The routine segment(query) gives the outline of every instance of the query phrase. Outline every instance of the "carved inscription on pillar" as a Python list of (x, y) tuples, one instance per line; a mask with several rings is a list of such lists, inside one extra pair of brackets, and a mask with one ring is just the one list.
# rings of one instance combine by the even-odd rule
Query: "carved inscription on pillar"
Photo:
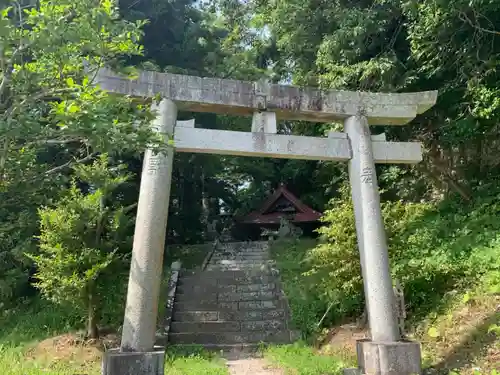
[(373, 171), (371, 167), (365, 166), (362, 170), (360, 177), (361, 178), (361, 182), (367, 184), (372, 184), (373, 182)]
[(166, 163), (167, 159), (162, 153), (154, 154), (151, 151), (148, 158), (147, 167), (147, 172), (149, 175), (153, 175), (158, 173), (161, 169), (166, 167)]
[[(367, 184), (373, 184), (373, 176), (374, 174), (373, 165), (370, 161), (373, 157), (372, 152), (370, 152), (367, 142), (360, 142), (359, 147), (359, 151), (361, 158), (360, 157), (361, 169), (360, 178), (362, 183)], [(367, 126), (364, 126), (362, 132), (362, 136), (366, 137), (370, 137), (369, 133), (369, 129), (367, 129)]]

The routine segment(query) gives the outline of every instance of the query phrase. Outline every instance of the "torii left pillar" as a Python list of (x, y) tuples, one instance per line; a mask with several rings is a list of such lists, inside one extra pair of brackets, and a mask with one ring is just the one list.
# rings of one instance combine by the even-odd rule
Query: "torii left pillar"
[[(164, 249), (172, 174), (173, 152), (172, 146), (166, 152), (154, 154), (152, 150), (147, 150), (144, 158), (136, 220), (131, 264), (121, 345), (120, 349), (106, 352), (103, 360), (102, 375), (164, 375), (165, 348), (155, 346), (155, 337), (163, 262)], [(165, 136), (172, 135), (176, 124), (177, 110), (175, 102), (164, 98), (159, 104), (153, 104), (152, 109), (157, 111), (157, 116), (153, 124), (154, 129)]]

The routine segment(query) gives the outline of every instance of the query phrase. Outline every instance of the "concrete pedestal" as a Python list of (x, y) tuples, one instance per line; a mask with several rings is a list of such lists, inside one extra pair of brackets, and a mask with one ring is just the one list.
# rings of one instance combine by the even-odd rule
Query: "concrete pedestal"
[(165, 347), (155, 347), (153, 351), (147, 352), (120, 352), (120, 349), (114, 349), (104, 352), (102, 364), (102, 375), (164, 375)]
[[(357, 341), (357, 347), (358, 373), (365, 375), (418, 375), (422, 373), (421, 364), (421, 351), (419, 342), (402, 341), (396, 342), (377, 342), (366, 339)], [(343, 374), (355, 374), (357, 370), (351, 369), (346, 369)]]

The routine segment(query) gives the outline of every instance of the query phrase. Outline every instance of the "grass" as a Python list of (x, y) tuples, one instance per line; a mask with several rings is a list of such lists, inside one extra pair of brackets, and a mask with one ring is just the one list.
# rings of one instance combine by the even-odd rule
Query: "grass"
[(48, 360), (32, 359), (27, 360), (24, 354), (12, 352), (5, 352), (1, 352), (0, 367), (2, 370), (2, 374), (7, 375), (72, 375), (77, 374), (96, 375), (100, 374), (100, 368), (97, 364), (89, 365), (83, 363), (79, 360), (52, 362)]
[[(435, 284), (424, 278), (407, 280), (410, 287), (408, 302), (413, 304), (408, 326), (412, 338), (422, 342), (424, 365), (432, 374), (493, 375), (500, 366), (500, 271), (500, 222), (497, 214), (500, 210), (497, 200), (483, 202), (479, 200), (473, 206), (461, 208), (438, 208), (419, 222), (411, 222), (404, 232), (410, 237), (402, 239), (403, 254), (409, 254), (407, 243), (411, 246), (413, 256), (419, 256), (418, 248), (432, 249), (428, 257), (438, 257), (429, 269), (446, 282), (446, 272), (452, 265), (445, 263), (452, 258), (461, 263), (460, 270), (466, 277), (454, 283), (444, 283), (445, 288), (434, 289)], [(80, 313), (72, 309), (60, 307), (39, 299), (21, 301), (16, 308), (0, 311), (0, 374), (5, 375), (52, 375), (99, 374), (103, 347), (79, 340), (76, 331), (83, 327)], [(313, 239), (278, 243), (271, 249), (280, 271), (285, 290), (289, 300), (295, 325), (303, 331), (311, 346), (300, 344), (263, 348), (264, 358), (274, 366), (282, 368), (287, 375), (325, 375), (338, 374), (341, 368), (354, 366), (353, 336), (339, 334), (339, 327), (331, 327), (332, 318), (324, 320), (328, 332), (323, 337), (329, 338), (320, 344), (315, 338), (319, 332), (318, 323), (329, 305), (329, 299), (318, 295), (319, 286), (318, 275), (307, 275), (309, 264), (303, 261), (316, 243)], [(175, 375), (228, 375), (228, 370), (223, 360), (199, 350), (186, 353), (168, 351), (164, 372)], [(106, 304), (105, 324), (121, 323), (125, 283), (116, 283), (107, 290), (111, 296)], [(181, 247), (175, 254), (182, 259), (183, 265), (192, 268), (202, 263), (208, 248), (201, 246)], [(336, 317), (354, 318), (340, 311), (334, 311)], [(412, 298), (413, 293), (419, 293), (419, 299)], [(328, 274), (325, 280), (330, 280), (333, 276)], [(412, 272), (406, 272), (408, 277), (412, 277)], [(170, 273), (164, 272), (165, 280)]]
[[(101, 373), (101, 358), (104, 349), (103, 345), (110, 346), (107, 342), (113, 336), (116, 342), (116, 335), (108, 336), (103, 341), (96, 343), (90, 343), (79, 339), (79, 335), (76, 331), (83, 326), (78, 314), (74, 310), (55, 305), (40, 299), (35, 299), (21, 304), (15, 309), (0, 312), (0, 374), (5, 375), (73, 375), (77, 374), (96, 375)], [(165, 364), (165, 373), (175, 375), (227, 375), (228, 371), (223, 361), (216, 357), (200, 351), (191, 353), (168, 352)]]
[(500, 326), (500, 312), (498, 308), (500, 304), (500, 296), (488, 292), (484, 287), (488, 283), (479, 283), (476, 287), (464, 293), (454, 296), (449, 303), (448, 309), (440, 314), (431, 314), (414, 328), (414, 337), (422, 342), (424, 366), (440, 374), (446, 374), (450, 371), (457, 374), (466, 375), (491, 374), (500, 369), (500, 332), (497, 327)]
[(293, 375), (333, 375), (340, 374), (345, 365), (342, 361), (330, 355), (322, 355), (312, 348), (303, 343), (298, 343), (290, 345), (269, 347), (263, 350), (264, 357), (272, 364), (284, 369), (286, 374)]
[[(103, 343), (91, 344), (79, 339), (76, 330), (83, 326), (75, 311), (57, 306), (40, 299), (21, 304), (17, 309), (2, 312), (0, 316), (0, 367), (2, 375), (73, 375), (77, 374), (94, 375), (100, 374), (101, 359), (103, 350)], [(318, 354), (314, 349), (302, 344), (263, 348), (265, 357), (271, 364), (283, 368), (287, 375), (324, 375), (337, 374), (343, 363), (334, 357)], [(171, 375), (230, 375), (224, 360), (199, 348), (194, 348), (188, 351), (168, 350), (165, 365), (165, 373)]]
[(229, 372), (223, 360), (216, 357), (197, 353), (192, 355), (184, 356), (173, 355), (166, 359), (165, 373), (171, 375), (229, 375)]
[[(421, 342), (422, 346), (424, 367), (433, 374), (492, 375), (500, 369), (500, 294), (498, 288), (498, 272), (494, 267), (465, 288), (456, 288), (446, 294), (440, 304), (424, 316), (415, 314), (407, 323), (411, 338)], [(301, 261), (305, 258), (307, 251), (315, 245), (314, 241), (306, 240), (292, 246), (282, 243), (273, 249), (292, 311), (292, 316), (297, 327), (308, 333), (313, 332), (326, 307), (314, 299), (312, 291), (315, 284), (314, 279), (301, 274), (308, 269)], [(322, 364), (321, 359), (310, 367), (308, 364), (308, 356), (294, 347), (270, 348), (265, 356), (286, 368), (295, 369), (296, 374), (316, 374), (314, 365), (321, 369)], [(349, 367), (355, 363), (354, 339), (346, 336), (341, 327), (330, 327), (326, 333), (333, 333), (334, 339), (325, 342), (317, 351), (333, 355)], [(318, 337), (317, 333), (309, 337), (312, 344), (314, 337)], [(300, 363), (305, 363), (301, 370)], [(343, 335), (347, 337), (338, 339)]]
[[(102, 352), (95, 347), (91, 346), (68, 345), (62, 348), (49, 347), (43, 355), (39, 349), (34, 347), (0, 349), (0, 369), (2, 369), (2, 375), (74, 375), (76, 374), (97, 375), (101, 374), (101, 358)], [(168, 352), (165, 363), (165, 373), (171, 375), (229, 375), (227, 367), (223, 361), (217, 358), (200, 354), (185, 356), (172, 355)]]

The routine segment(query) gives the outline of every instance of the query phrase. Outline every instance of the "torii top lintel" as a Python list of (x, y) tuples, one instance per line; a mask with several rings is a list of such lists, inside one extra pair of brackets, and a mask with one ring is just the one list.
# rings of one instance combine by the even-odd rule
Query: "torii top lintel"
[(437, 91), (429, 91), (413, 93), (377, 93), (330, 90), (326, 91), (308, 87), (302, 88), (294, 86), (213, 78), (207, 78), (149, 71), (140, 71), (137, 78), (132, 80), (118, 75), (108, 68), (102, 68), (96, 76), (96, 82), (104, 90), (121, 94), (142, 97), (152, 97), (158, 94), (177, 103), (179, 109), (196, 112), (206, 112), (250, 115), (259, 110), (275, 111), (280, 119), (301, 120), (316, 122), (330, 122), (361, 114), (367, 117), (370, 125), (404, 125), (413, 119), (416, 115), (424, 112), (435, 104), (437, 97)]

